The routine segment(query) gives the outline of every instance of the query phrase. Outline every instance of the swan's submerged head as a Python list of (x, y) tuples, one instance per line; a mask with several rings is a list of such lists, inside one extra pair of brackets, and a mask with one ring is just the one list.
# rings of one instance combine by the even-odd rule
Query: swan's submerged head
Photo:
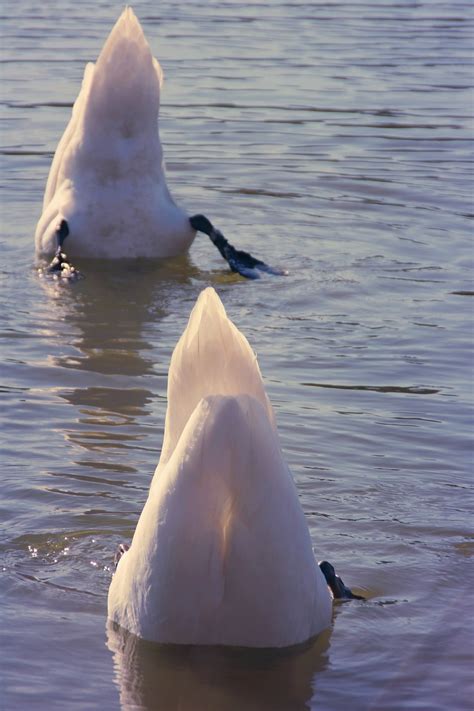
[(326, 582), (315, 561), (310, 536), (290, 472), (281, 454), (272, 408), (266, 394), (257, 361), (249, 343), (229, 319), (214, 289), (206, 289), (200, 296), (174, 352), (169, 371), (167, 416), (162, 454), (129, 550), (121, 558), (109, 590), (108, 618), (142, 638), (158, 642), (263, 647), (283, 647), (303, 643), (329, 625), (331, 617), (331, 599)]

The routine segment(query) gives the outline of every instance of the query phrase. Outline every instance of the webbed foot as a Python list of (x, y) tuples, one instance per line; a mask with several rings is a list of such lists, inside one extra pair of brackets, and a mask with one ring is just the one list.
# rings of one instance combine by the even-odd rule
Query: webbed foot
[(203, 215), (196, 215), (190, 218), (191, 227), (196, 230), (207, 234), (222, 256), (228, 263), (232, 271), (238, 273), (247, 278), (252, 279), (257, 279), (261, 276), (260, 272), (263, 272), (275, 275), (287, 275), (287, 271), (269, 266), (264, 262), (255, 258), (249, 253), (242, 250), (238, 250), (230, 244), (221, 232), (215, 228), (210, 221)]
[(340, 577), (336, 575), (334, 567), (327, 561), (323, 561), (318, 564), (332, 592), (335, 599), (354, 599), (365, 600), (364, 597), (353, 593), (344, 583)]
[(83, 278), (83, 276), (69, 261), (67, 256), (62, 250), (63, 244), (69, 233), (69, 226), (66, 220), (62, 218), (56, 229), (57, 249), (54, 257), (50, 264), (45, 268), (40, 270), (41, 275), (51, 275), (56, 279), (66, 280), (71, 281)]

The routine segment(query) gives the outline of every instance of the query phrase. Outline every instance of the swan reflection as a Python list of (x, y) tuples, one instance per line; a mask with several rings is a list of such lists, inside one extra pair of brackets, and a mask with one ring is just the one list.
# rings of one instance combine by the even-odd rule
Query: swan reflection
[(114, 654), (115, 679), (119, 689), (122, 709), (139, 709), (145, 711), (261, 711), (297, 711), (308, 708), (308, 703), (313, 695), (313, 678), (327, 667), (330, 630), (326, 630), (313, 641), (297, 647), (275, 650), (242, 649), (217, 647), (159, 645), (142, 640), (109, 621), (107, 628), (108, 647)]
[(155, 360), (149, 355), (153, 347), (144, 332), (148, 323), (155, 327), (174, 310), (175, 302), (196, 271), (188, 254), (172, 260), (136, 261), (122, 261), (118, 263), (107, 263), (105, 275), (100, 261), (87, 263), (87, 278), (70, 289), (60, 288), (61, 296), (62, 320), (67, 322), (68, 328), (74, 327), (78, 335), (71, 340), (76, 352), (56, 358), (56, 364), (64, 367), (106, 375), (138, 376), (152, 374)]
[[(54, 372), (57, 395), (74, 407), (73, 421), (64, 421), (64, 432), (67, 440), (89, 451), (119, 449), (143, 435), (138, 424), (140, 418), (149, 416), (154, 402), (161, 391), (164, 397), (166, 386), (165, 364), (170, 357), (166, 339), (160, 338), (161, 322), (173, 313), (177, 303), (188, 289), (193, 290), (193, 279), (198, 273), (188, 254), (174, 259), (162, 260), (123, 260), (103, 265), (97, 261), (87, 262), (87, 278), (69, 287), (46, 280), (40, 280), (46, 292), (48, 313), (42, 315), (48, 326), (48, 337), (54, 347), (48, 361)], [(55, 316), (51, 320), (51, 306)]]

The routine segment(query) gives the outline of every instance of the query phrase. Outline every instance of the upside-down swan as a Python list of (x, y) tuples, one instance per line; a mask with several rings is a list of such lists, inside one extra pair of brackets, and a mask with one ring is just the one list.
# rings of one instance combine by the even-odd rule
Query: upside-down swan
[(163, 258), (181, 254), (189, 248), (198, 230), (206, 233), (233, 270), (251, 278), (258, 278), (260, 271), (284, 274), (232, 246), (204, 215), (189, 216), (174, 201), (167, 187), (158, 124), (162, 71), (158, 62), (153, 56), (140, 24), (130, 7), (124, 10), (112, 30), (95, 64), (87, 64), (80, 92), (75, 102), (69, 123), (57, 147), (50, 170), (44, 197), (42, 214), (36, 228), (35, 238), (36, 252), (39, 257), (56, 256), (49, 270), (67, 277), (71, 276), (67, 259), (63, 253), (64, 240), (69, 236), (66, 247), (71, 258)]
[[(256, 357), (245, 337), (228, 318), (221, 301), (212, 287), (202, 291), (171, 359), (168, 381), (168, 404), (161, 456), (129, 549), (122, 545), (108, 595), (108, 618), (139, 637), (153, 642), (254, 647), (284, 647), (303, 643), (330, 625), (332, 604), (329, 581), (315, 561), (309, 532), (290, 471), (282, 456), (272, 407), (266, 394)], [(341, 596), (332, 585), (334, 596)]]

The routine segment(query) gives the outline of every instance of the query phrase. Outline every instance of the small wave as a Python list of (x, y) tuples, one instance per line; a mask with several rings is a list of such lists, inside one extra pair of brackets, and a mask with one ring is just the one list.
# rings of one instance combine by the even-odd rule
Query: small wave
[(436, 394), (441, 391), (438, 389), (419, 386), (396, 386), (384, 385), (380, 386), (372, 385), (358, 385), (336, 384), (318, 383), (304, 382), (300, 384), (304, 386), (334, 389), (364, 391), (387, 393), (396, 393), (424, 395), (432, 394)]

